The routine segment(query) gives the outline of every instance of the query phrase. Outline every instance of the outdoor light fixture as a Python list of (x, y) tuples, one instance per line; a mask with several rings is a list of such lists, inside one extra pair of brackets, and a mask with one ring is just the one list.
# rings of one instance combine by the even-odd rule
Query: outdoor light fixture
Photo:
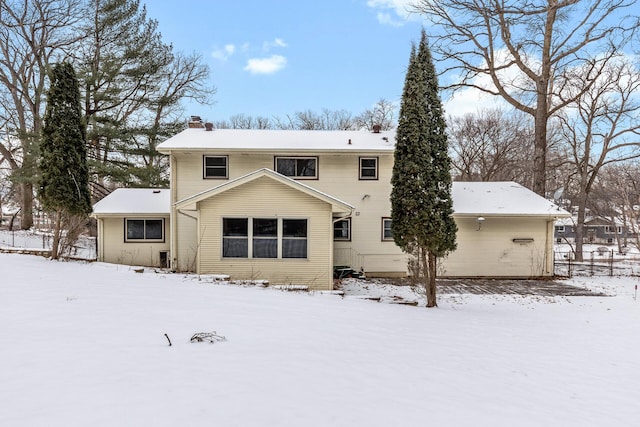
[(481, 230), (481, 226), (485, 219), (484, 217), (477, 217), (477, 231), (479, 231)]

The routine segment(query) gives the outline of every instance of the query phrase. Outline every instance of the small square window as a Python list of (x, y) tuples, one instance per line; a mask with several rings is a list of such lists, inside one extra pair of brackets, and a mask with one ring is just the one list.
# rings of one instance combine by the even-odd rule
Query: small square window
[(345, 219), (334, 222), (334, 240), (339, 241), (351, 241), (351, 218)]
[(392, 218), (383, 218), (382, 221), (382, 240), (385, 241), (393, 241), (393, 235), (391, 227), (392, 222)]
[(203, 156), (203, 177), (210, 179), (228, 179), (228, 156)]
[(564, 233), (565, 231), (565, 226), (563, 225), (559, 225), (561, 226), (555, 226), (555, 232), (558, 233)]
[(359, 157), (359, 180), (378, 180), (378, 157)]

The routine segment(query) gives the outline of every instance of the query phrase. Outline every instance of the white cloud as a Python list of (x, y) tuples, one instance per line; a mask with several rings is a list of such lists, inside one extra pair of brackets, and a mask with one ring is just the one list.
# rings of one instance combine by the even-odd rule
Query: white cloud
[(272, 41), (265, 41), (263, 44), (263, 48), (265, 51), (269, 51), (271, 49), (276, 47), (280, 47), (282, 48), (287, 47), (287, 43), (282, 39), (280, 38), (276, 38)]
[(231, 44), (227, 44), (222, 48), (212, 51), (211, 56), (216, 59), (223, 61), (225, 61), (232, 55), (233, 55), (236, 49), (235, 45)]
[[(366, 5), (374, 9), (379, 9), (383, 11), (377, 14), (378, 21), (382, 24), (395, 26), (399, 26), (403, 25), (405, 20), (409, 19), (410, 14), (411, 4), (416, 2), (414, 0), (368, 0)], [(386, 11), (391, 10), (400, 20), (393, 19), (393, 16)]]
[(404, 25), (404, 22), (393, 19), (391, 15), (388, 13), (378, 12), (377, 15), (378, 22), (384, 25), (388, 25), (398, 27)]
[(271, 74), (275, 73), (279, 71), (285, 67), (287, 63), (287, 59), (283, 56), (279, 55), (273, 55), (266, 58), (257, 58), (249, 59), (244, 69), (246, 71), (248, 71), (253, 74)]

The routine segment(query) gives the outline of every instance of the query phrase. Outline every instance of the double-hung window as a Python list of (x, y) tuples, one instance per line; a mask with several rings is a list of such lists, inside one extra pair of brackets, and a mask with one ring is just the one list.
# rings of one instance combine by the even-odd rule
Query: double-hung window
[(278, 173), (292, 178), (301, 179), (318, 179), (318, 157), (275, 157), (275, 169)]
[(125, 242), (151, 241), (164, 242), (164, 219), (125, 219), (126, 238)]
[(208, 179), (227, 179), (229, 175), (228, 174), (228, 156), (203, 156), (203, 178)]
[(339, 220), (334, 223), (334, 240), (339, 241), (347, 241), (351, 240), (351, 218)]
[(393, 235), (391, 227), (392, 222), (392, 218), (383, 218), (382, 221), (382, 240), (385, 241), (393, 241)]
[(308, 234), (307, 225), (307, 219), (265, 218), (223, 218), (222, 254), (223, 258), (307, 258), (307, 238)]
[(359, 180), (378, 180), (378, 157), (359, 157)]

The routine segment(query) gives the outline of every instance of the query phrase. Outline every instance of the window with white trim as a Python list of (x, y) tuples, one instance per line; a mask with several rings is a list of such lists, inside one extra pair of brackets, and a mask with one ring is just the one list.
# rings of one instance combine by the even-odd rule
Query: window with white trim
[(339, 241), (351, 241), (351, 218), (347, 218), (334, 222), (334, 240)]
[(559, 225), (555, 226), (555, 232), (558, 233), (564, 233), (565, 231), (565, 226), (563, 225)]
[(382, 221), (382, 240), (385, 241), (393, 241), (393, 235), (391, 227), (392, 222), (392, 218), (383, 218)]
[(604, 227), (604, 230), (605, 234), (622, 234), (622, 227), (620, 226), (615, 227), (613, 226), (608, 226), (608, 225)]
[(288, 177), (299, 179), (318, 179), (318, 170), (317, 166), (318, 162), (318, 157), (275, 157), (275, 170), (279, 173)]
[(140, 242), (145, 241), (160, 242), (164, 242), (164, 219), (125, 219), (125, 242)]
[(265, 218), (223, 218), (222, 243), (222, 257), (227, 258), (307, 258), (308, 250), (308, 240), (307, 219)]
[(359, 180), (378, 180), (378, 157), (359, 157)]
[(203, 178), (208, 179), (228, 179), (228, 156), (203, 156)]

